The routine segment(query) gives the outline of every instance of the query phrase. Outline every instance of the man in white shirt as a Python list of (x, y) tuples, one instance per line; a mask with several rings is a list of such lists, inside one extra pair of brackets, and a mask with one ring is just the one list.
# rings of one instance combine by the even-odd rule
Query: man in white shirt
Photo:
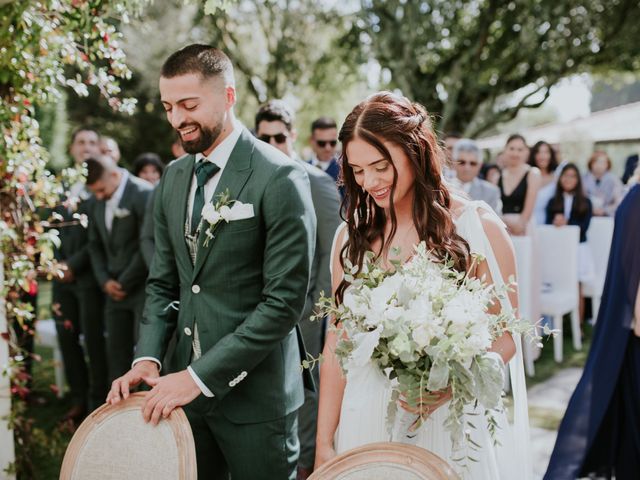
[(105, 308), (105, 324), (107, 335), (106, 347), (110, 381), (128, 372), (133, 356), (133, 349), (144, 303), (144, 285), (148, 271), (140, 249), (140, 238), (147, 202), (152, 190), (151, 184), (130, 174), (124, 169), (117, 167), (112, 158), (106, 156), (87, 160), (87, 185), (97, 199), (90, 214), (89, 235), (89, 251), (95, 277), (107, 296)]
[(472, 139), (458, 139), (452, 150), (452, 159), (456, 173), (457, 178), (461, 185), (461, 189), (473, 200), (481, 200), (486, 202), (496, 213), (500, 214), (502, 210), (502, 204), (499, 189), (494, 185), (478, 177), (482, 164), (480, 150), (476, 143)]

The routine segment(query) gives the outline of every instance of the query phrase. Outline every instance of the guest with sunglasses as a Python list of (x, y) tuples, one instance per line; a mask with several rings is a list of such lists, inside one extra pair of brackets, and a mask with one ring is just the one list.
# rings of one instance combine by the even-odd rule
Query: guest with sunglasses
[(452, 152), (452, 158), (457, 178), (461, 184), (461, 189), (473, 200), (481, 200), (486, 202), (496, 213), (501, 214), (502, 209), (502, 205), (499, 188), (487, 181), (483, 180), (478, 177), (482, 164), (480, 150), (476, 143), (472, 140), (463, 138), (456, 142)]
[[(340, 199), (334, 180), (327, 174), (300, 160), (308, 175), (313, 205), (317, 220), (316, 247), (312, 263), (308, 289), (303, 314), (299, 323), (307, 352), (314, 357), (319, 357), (323, 347), (325, 327), (322, 321), (311, 321), (314, 307), (323, 292), (331, 292), (330, 260), (333, 238), (339, 224)], [(255, 118), (255, 132), (259, 139), (272, 145), (291, 158), (299, 160), (293, 144), (297, 134), (293, 127), (294, 115), (289, 106), (280, 100), (272, 100), (260, 108)], [(300, 456), (298, 462), (298, 480), (306, 479), (312, 473), (315, 457), (315, 442), (318, 404), (317, 393), (306, 389), (305, 394), (305, 402), (299, 411), (298, 427), (300, 442)], [(312, 372), (317, 386), (319, 384), (319, 370), (315, 368)], [(332, 127), (335, 133), (335, 122)]]
[(337, 182), (340, 174), (340, 165), (338, 160), (337, 145), (337, 125), (335, 121), (328, 117), (321, 117), (312, 122), (310, 142), (314, 155), (309, 163), (320, 168)]

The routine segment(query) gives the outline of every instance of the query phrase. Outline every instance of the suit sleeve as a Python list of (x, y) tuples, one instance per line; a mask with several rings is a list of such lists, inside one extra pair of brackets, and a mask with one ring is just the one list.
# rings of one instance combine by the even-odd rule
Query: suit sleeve
[(91, 264), (93, 268), (94, 274), (100, 286), (103, 287), (106, 282), (111, 279), (107, 267), (107, 261), (105, 248), (97, 224), (98, 220), (95, 215), (96, 205), (94, 206), (89, 217), (89, 236), (89, 251)]
[(139, 339), (136, 348), (136, 359), (144, 357), (151, 357), (159, 361), (164, 358), (168, 343), (175, 329), (177, 319), (177, 315), (173, 314), (167, 304), (177, 299), (176, 289), (179, 284), (179, 280), (174, 250), (169, 237), (166, 214), (164, 209), (163, 194), (165, 183), (171, 172), (166, 172), (155, 192), (156, 199), (153, 204), (153, 223), (155, 247), (156, 254), (147, 280), (146, 291), (146, 300), (143, 315), (140, 326)]
[(140, 233), (142, 232), (147, 205), (152, 192), (151, 190), (139, 190), (134, 207), (138, 223), (138, 248), (132, 257), (130, 262), (126, 269), (118, 276), (117, 280), (122, 285), (124, 292), (130, 292), (145, 282), (148, 274), (148, 269), (143, 257), (142, 251), (142, 246), (140, 240)]
[(331, 251), (334, 235), (341, 222), (340, 215), (340, 197), (336, 186), (332, 178), (326, 174), (318, 178), (317, 187), (312, 190), (314, 208), (317, 218), (317, 234), (316, 255), (318, 264), (315, 284), (309, 294), (312, 308), (320, 297), (321, 291), (328, 295), (331, 291), (331, 275), (330, 271), (331, 259)]
[(502, 215), (502, 204), (501, 197), (499, 189), (495, 188), (497, 189), (490, 189), (491, 199), (490, 205), (498, 215)]
[(315, 242), (315, 219), (307, 175), (300, 166), (288, 165), (279, 168), (268, 182), (262, 201), (261, 210), (266, 236), (264, 252), (262, 300), (251, 314), (230, 334), (222, 338), (200, 358), (191, 364), (193, 371), (219, 400), (224, 398), (231, 388), (228, 383), (242, 371), (251, 372), (292, 330), (300, 318), (304, 306)]

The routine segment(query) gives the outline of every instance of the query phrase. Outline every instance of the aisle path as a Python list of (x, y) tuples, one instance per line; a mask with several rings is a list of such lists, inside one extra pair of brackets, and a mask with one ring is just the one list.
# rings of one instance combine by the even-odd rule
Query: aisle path
[(582, 374), (582, 368), (568, 368), (559, 372), (546, 381), (531, 387), (528, 392), (534, 472), (534, 479), (542, 479), (548, 463), (555, 441), (558, 427), (570, 398)]

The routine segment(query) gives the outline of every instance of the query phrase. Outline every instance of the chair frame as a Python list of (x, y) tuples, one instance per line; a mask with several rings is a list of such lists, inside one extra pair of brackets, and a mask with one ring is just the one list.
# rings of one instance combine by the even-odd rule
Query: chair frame
[(308, 480), (326, 480), (335, 479), (337, 475), (343, 474), (355, 468), (373, 463), (389, 463), (416, 469), (416, 475), (421, 473), (419, 468), (429, 472), (429, 476), (424, 476), (424, 480), (460, 480), (458, 476), (444, 459), (425, 449), (416, 446), (394, 442), (379, 442), (369, 444), (349, 450), (333, 458), (312, 473)]
[[(593, 282), (585, 285), (583, 291), (585, 297), (591, 297), (592, 301), (592, 321), (594, 325), (598, 315), (605, 280), (614, 228), (614, 218), (610, 217), (593, 217), (587, 233), (587, 243), (592, 252), (596, 273), (596, 277)], [(602, 242), (606, 237), (607, 241), (603, 243)]]
[[(561, 312), (554, 312), (548, 311), (544, 302), (544, 296), (541, 296), (541, 313), (552, 317), (553, 328), (559, 332), (553, 337), (554, 349), (554, 360), (558, 363), (563, 362), (563, 318), (566, 313), (570, 314), (570, 319), (572, 334), (573, 347), (577, 351), (582, 349), (582, 343), (579, 313), (579, 283), (577, 275), (577, 247), (575, 253), (575, 258), (571, 259), (568, 267), (562, 266), (562, 268), (568, 268), (573, 277), (575, 273), (575, 286), (564, 286), (563, 290), (571, 294), (575, 304), (568, 310)], [(556, 235), (561, 232), (567, 236), (571, 235), (576, 242), (576, 247), (579, 243), (579, 227), (575, 226), (569, 226), (557, 227), (549, 225), (537, 226), (537, 232), (538, 240), (545, 231)]]
[[(138, 392), (132, 394), (126, 399), (114, 405), (104, 404), (89, 415), (80, 426), (69, 443), (62, 465), (59, 480), (71, 480), (77, 459), (89, 436), (95, 427), (108, 420), (115, 415), (130, 410), (142, 410), (147, 392)], [(195, 445), (191, 429), (185, 413), (181, 408), (175, 408), (167, 418), (160, 421), (168, 421), (180, 453), (179, 457), (179, 477), (175, 480), (192, 480), (197, 478), (197, 471)]]

